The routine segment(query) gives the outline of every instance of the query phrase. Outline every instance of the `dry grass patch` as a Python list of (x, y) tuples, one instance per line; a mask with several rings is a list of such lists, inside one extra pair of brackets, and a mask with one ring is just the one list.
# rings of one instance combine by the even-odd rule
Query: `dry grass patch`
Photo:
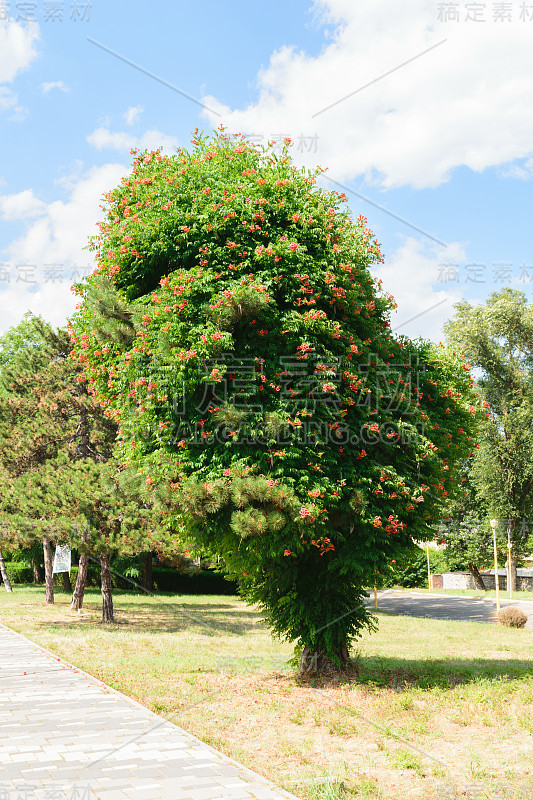
[(508, 606), (501, 609), (498, 614), (498, 620), (500, 624), (508, 626), (508, 627), (521, 628), (525, 627), (528, 620), (527, 616), (523, 611), (516, 607)]
[(530, 797), (533, 782), (531, 632), (495, 626), (379, 614), (379, 632), (363, 636), (356, 653), (357, 679), (318, 684), (298, 680), (287, 664), (292, 648), (271, 638), (258, 611), (231, 597), (141, 597), (126, 593), (116, 593), (116, 626), (102, 626), (97, 592), (89, 592), (84, 616), (79, 617), (68, 610), (68, 597), (59, 594), (55, 607), (45, 607), (41, 589), (15, 587), (14, 595), (0, 594), (0, 620), (148, 707), (305, 800), (341, 800), (351, 798), (377, 798), (381, 800), (440, 800)]

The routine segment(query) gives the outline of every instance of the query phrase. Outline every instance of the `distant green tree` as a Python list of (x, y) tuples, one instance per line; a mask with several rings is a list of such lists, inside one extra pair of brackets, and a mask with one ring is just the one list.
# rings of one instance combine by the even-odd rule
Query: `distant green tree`
[[(4, 367), (8, 367), (16, 362), (21, 352), (27, 352), (33, 350), (42, 348), (43, 334), (50, 327), (42, 317), (31, 313), (27, 312), (18, 325), (11, 328), (5, 333), (0, 336), (0, 376)], [(0, 392), (4, 387), (3, 382), (0, 380)]]
[(515, 588), (517, 559), (528, 554), (530, 532), (527, 522), (533, 510), (533, 307), (523, 292), (506, 288), (491, 295), (484, 305), (472, 306), (464, 300), (455, 306), (456, 314), (446, 327), (449, 344), (463, 352), (473, 368), (479, 372), (478, 380), (489, 414), (481, 428), (480, 448), (472, 464), (472, 479), (477, 495), (487, 508), (491, 516), (501, 519), (500, 535), (509, 529), (514, 554), (511, 567), (511, 586)]
[(470, 571), (477, 589), (486, 590), (480, 570), (486, 567), (493, 561), (493, 546), (492, 533), (489, 523), (489, 511), (485, 503), (478, 495), (472, 480), (472, 467), (474, 456), (470, 456), (462, 466), (461, 478), (462, 494), (458, 495), (448, 508), (449, 516), (444, 519), (438, 527), (437, 540), (446, 547), (443, 552), (444, 571)]

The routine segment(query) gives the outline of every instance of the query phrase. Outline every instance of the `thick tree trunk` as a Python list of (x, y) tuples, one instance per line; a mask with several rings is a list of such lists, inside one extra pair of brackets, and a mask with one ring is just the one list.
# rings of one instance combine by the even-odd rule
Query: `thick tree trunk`
[(152, 552), (142, 554), (142, 582), (143, 588), (150, 592), (153, 591), (152, 564)]
[(110, 564), (110, 554), (100, 556), (101, 570), (101, 582), (102, 604), (102, 621), (105, 623), (114, 623), (113, 608), (112, 586)]
[(486, 587), (484, 583), (483, 579), (476, 565), (472, 563), (468, 564), (468, 568), (473, 578), (475, 586), (478, 590), (486, 591)]
[(80, 612), (83, 605), (84, 594), (87, 580), (88, 560), (88, 554), (82, 553), (79, 559), (78, 572), (70, 609)]
[(12, 592), (11, 584), (6, 570), (5, 564), (2, 553), (0, 550), (0, 573), (7, 592)]
[(68, 593), (72, 593), (72, 587), (70, 579), (70, 576), (68, 572), (63, 572), (62, 575), (62, 581), (64, 590)]
[(303, 677), (309, 677), (315, 675), (333, 675), (337, 673), (347, 673), (355, 671), (355, 666), (349, 656), (349, 652), (346, 643), (342, 643), (336, 648), (335, 659), (318, 649), (313, 649), (306, 646), (301, 654), (300, 663), (300, 675)]
[(53, 571), (53, 562), (51, 545), (49, 540), (46, 536), (43, 540), (43, 549), (44, 555), (45, 575), (46, 597), (46, 604), (54, 604)]

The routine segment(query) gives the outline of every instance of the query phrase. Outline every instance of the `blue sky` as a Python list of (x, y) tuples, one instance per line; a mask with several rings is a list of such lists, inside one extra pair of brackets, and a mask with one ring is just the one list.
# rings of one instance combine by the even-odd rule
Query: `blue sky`
[(194, 4), (160, 2), (151, 6), (116, 0), (112, 3), (24, 2), (0, 2), (0, 277), (1, 331), (18, 322), (29, 308), (60, 326), (75, 307), (69, 285), (91, 266), (91, 256), (83, 248), (99, 217), (99, 197), (129, 170), (131, 146), (187, 146), (195, 127), (208, 131), (222, 122), (263, 142), (279, 134), (292, 136), (297, 163), (328, 166), (324, 186), (344, 185), (354, 215), (364, 213), (383, 246), (385, 265), (375, 272), (399, 301), (393, 324), (409, 335), (442, 338), (442, 325), (462, 297), (478, 303), (507, 285), (532, 295), (533, 255), (530, 217), (533, 170), (533, 4), (520, 2), (440, 2), (412, 0), (407, 9), (395, 0), (273, 0), (267, 4), (205, 2)]

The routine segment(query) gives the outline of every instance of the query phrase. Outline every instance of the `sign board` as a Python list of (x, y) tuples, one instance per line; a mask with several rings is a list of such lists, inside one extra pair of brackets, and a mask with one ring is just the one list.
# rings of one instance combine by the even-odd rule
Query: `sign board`
[(53, 573), (59, 573), (70, 572), (71, 566), (71, 551), (68, 545), (57, 545), (56, 547), (53, 566)]

